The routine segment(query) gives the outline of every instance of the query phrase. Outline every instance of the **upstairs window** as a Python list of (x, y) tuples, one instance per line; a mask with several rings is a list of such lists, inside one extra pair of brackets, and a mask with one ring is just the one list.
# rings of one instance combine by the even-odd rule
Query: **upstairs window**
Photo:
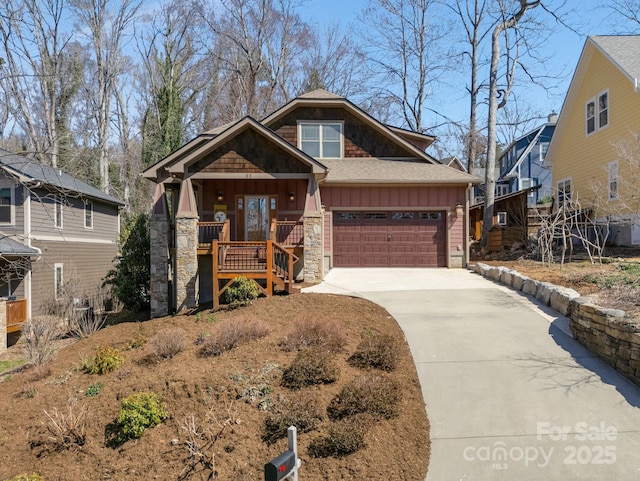
[(594, 132), (596, 128), (595, 119), (595, 100), (593, 99), (586, 103), (586, 131), (587, 135), (588, 135)]
[(9, 187), (0, 188), (0, 224), (13, 224), (13, 214), (14, 210), (13, 203), (13, 188)]
[(605, 91), (598, 96), (598, 128), (600, 129), (608, 125), (608, 93), (609, 92)]
[(62, 200), (60, 196), (54, 196), (54, 224), (56, 228), (63, 228), (63, 209)]
[(89, 229), (93, 229), (93, 202), (89, 201), (87, 201), (84, 205), (84, 224), (85, 228)]
[(613, 161), (608, 164), (608, 196), (609, 200), (616, 200), (618, 197), (618, 161)]
[(342, 158), (342, 123), (338, 122), (325, 122), (319, 123), (305, 122), (299, 124), (299, 145), (300, 149), (310, 156), (316, 158)]

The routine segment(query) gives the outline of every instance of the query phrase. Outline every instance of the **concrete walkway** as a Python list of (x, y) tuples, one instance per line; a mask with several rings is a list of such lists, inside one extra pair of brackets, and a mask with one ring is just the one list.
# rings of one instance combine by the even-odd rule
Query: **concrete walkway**
[(567, 320), (525, 296), (462, 269), (333, 269), (322, 283), (302, 291), (334, 293), (362, 297), (385, 307), (403, 329), (410, 346), (419, 376), (431, 426), (431, 460), (426, 481), (549, 480), (596, 480), (635, 481), (640, 479), (640, 389), (603, 363), (570, 337)]

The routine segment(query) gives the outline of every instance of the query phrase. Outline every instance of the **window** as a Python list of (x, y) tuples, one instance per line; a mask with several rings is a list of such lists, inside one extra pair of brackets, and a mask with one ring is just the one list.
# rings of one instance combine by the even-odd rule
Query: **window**
[(618, 198), (618, 161), (613, 161), (608, 164), (608, 196), (609, 200), (614, 200)]
[(605, 91), (598, 96), (598, 130), (608, 125), (608, 93), (609, 92)]
[(13, 214), (14, 210), (13, 203), (13, 188), (9, 187), (0, 188), (0, 224), (13, 224)]
[(56, 300), (62, 299), (64, 287), (63, 274), (63, 264), (56, 263), (54, 266), (54, 280), (55, 296)]
[(496, 196), (498, 197), (506, 195), (509, 193), (509, 185), (507, 184), (496, 184)]
[(570, 178), (561, 180), (557, 183), (558, 203), (561, 203), (571, 199), (571, 179)]
[(93, 229), (93, 202), (87, 201), (84, 205), (84, 210), (85, 228), (89, 229)]
[(58, 196), (54, 196), (54, 224), (56, 228), (62, 228), (63, 226), (62, 199)]
[(313, 158), (338, 158), (342, 157), (342, 123), (336, 122), (328, 122), (324, 123), (299, 123), (299, 148)]
[(594, 132), (596, 127), (595, 122), (595, 100), (591, 99), (593, 100), (588, 101), (586, 105), (586, 131), (587, 135), (588, 135)]
[(498, 212), (497, 215), (497, 221), (498, 225), (502, 226), (506, 226), (507, 224), (507, 212)]

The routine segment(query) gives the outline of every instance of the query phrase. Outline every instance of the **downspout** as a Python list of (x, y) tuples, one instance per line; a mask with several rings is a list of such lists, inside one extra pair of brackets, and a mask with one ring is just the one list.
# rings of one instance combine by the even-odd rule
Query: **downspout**
[[(32, 238), (31, 229), (31, 188), (35, 189), (41, 187), (41, 182), (35, 182), (30, 186), (26, 183), (22, 184), (23, 192), (23, 227), (25, 242), (28, 247), (32, 247), (31, 238)], [(32, 316), (32, 268), (31, 265), (25, 276), (25, 284), (24, 288), (27, 301), (27, 320), (30, 320)], [(40, 259), (39, 255), (36, 262)]]
[(469, 229), (469, 216), (470, 198), (472, 190), (472, 183), (468, 183), (466, 190), (465, 203), (465, 221), (464, 225), (465, 247), (465, 267), (469, 266), (470, 258), (470, 252)]
[(638, 78), (635, 78), (634, 81), (634, 90), (636, 93), (640, 92), (640, 86), (638, 80)]

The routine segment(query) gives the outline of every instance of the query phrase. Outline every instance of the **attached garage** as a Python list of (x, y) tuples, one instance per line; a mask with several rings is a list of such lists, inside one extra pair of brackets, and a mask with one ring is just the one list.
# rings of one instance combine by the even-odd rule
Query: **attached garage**
[(333, 267), (446, 267), (446, 240), (445, 211), (372, 211), (368, 212), (348, 211), (336, 211), (333, 215)]

